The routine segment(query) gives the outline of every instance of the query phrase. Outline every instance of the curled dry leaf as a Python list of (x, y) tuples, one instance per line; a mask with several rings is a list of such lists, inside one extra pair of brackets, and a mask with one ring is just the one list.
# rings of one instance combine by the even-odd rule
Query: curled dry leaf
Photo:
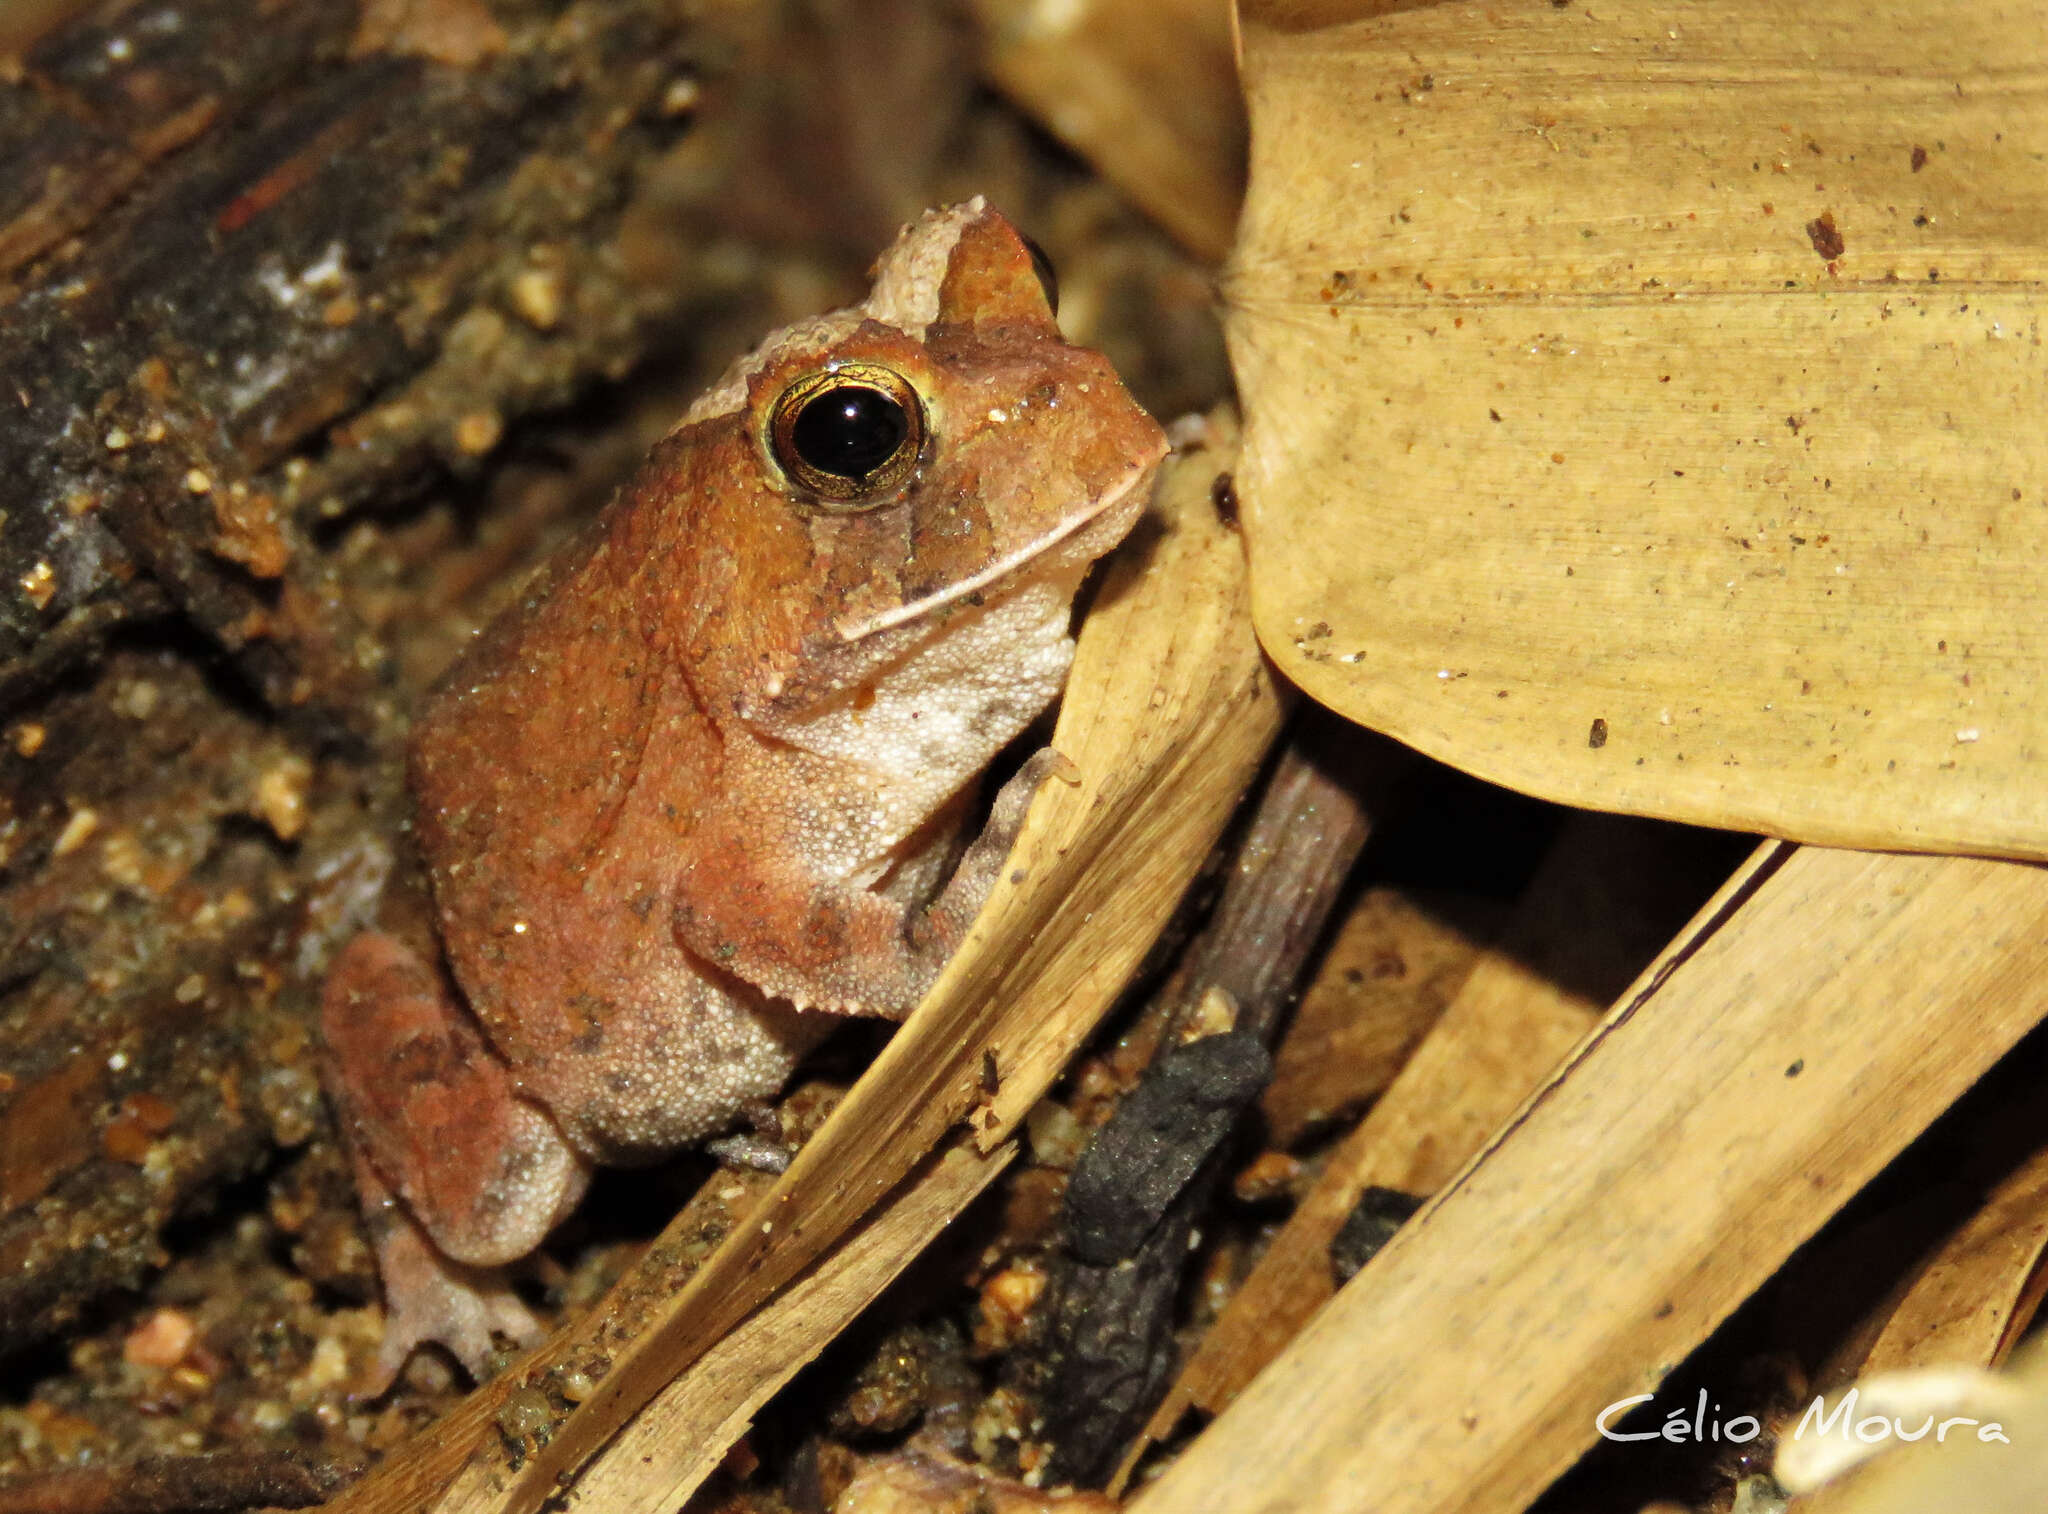
[(1935, 1), (1521, 6), (1250, 0), (1241, 9), (1253, 142), (1251, 188), (1226, 284), (1228, 336), (1246, 410), (1244, 497), (1260, 637), (1287, 675), (1339, 711), (1475, 773), (1552, 799), (1843, 844), (2047, 857), (2042, 545), (2048, 538), (2048, 351), (2040, 346), (2048, 240), (2048, 109), (2015, 85), (2048, 67), (2048, 31), (2038, 15)]
[[(1864, 1383), (1923, 1372), (1967, 1372), (2002, 1366), (2031, 1325), (2048, 1285), (2042, 1262), (2048, 1251), (2048, 1150), (2042, 1148), (2005, 1173), (1925, 1259), (1822, 1370), (1818, 1385), (1841, 1388), (1835, 1363)], [(1831, 1514), (1842, 1490), (1832, 1487), (1810, 1514)], [(1990, 1134), (1990, 1150), (1999, 1149), (2000, 1137)]]
[(2048, 1151), (2039, 1152), (1999, 1183), (1972, 1217), (1943, 1243), (1894, 1311), (1863, 1365), (1867, 1373), (1951, 1363), (1992, 1366), (2001, 1365), (2032, 1320), (2041, 1300), (2043, 1258), (2048, 1252)]
[[(2037, 1341), (1993, 1395), (2000, 1405), (1984, 1417), (1995, 1416), (2003, 1438), (1982, 1439), (1972, 1430), (1891, 1452), (1845, 1485), (1828, 1488), (1799, 1502), (1802, 1513), (1809, 1507), (1832, 1514), (1938, 1514), (1949, 1509), (1968, 1509), (1973, 1514), (2031, 1514), (2040, 1507), (2042, 1486), (2048, 1482), (2048, 1354)], [(1957, 1411), (1975, 1417), (1984, 1411), (1966, 1408)]]
[(986, 35), (987, 70), (997, 84), (1048, 129), (1095, 166), (1192, 253), (1214, 264), (1228, 251), (1244, 183), (1245, 121), (1235, 72), (1228, 0), (1078, 0), (1050, 5), (1037, 0), (974, 0), (971, 8)]
[(1960, 1427), (1968, 1440), (1979, 1438), (1968, 1432), (1988, 1424), (1995, 1425), (2008, 1413), (2039, 1412), (2038, 1395), (2010, 1377), (1971, 1366), (1954, 1365), (1893, 1371), (1859, 1379), (1839, 1397), (1832, 1410), (1838, 1422), (1853, 1417), (1858, 1425), (1872, 1418), (1895, 1427), (1894, 1433), (1869, 1439), (1828, 1429), (1825, 1396), (1815, 1398), (1789, 1437), (1781, 1434), (1772, 1465), (1773, 1479), (1784, 1492), (1797, 1496), (1817, 1492), (1889, 1448), (1895, 1439), (1913, 1444), (1933, 1430), (1936, 1444), (1945, 1444), (1948, 1433)]
[[(336, 1505), (357, 1514), (525, 1514), (539, 1508), (652, 1398), (663, 1420), (630, 1429), (592, 1474), (592, 1508), (674, 1507), (715, 1463), (768, 1393), (834, 1336), (1007, 1161), (1009, 1136), (1118, 995), (1213, 844), (1279, 727), (1280, 700), (1251, 632), (1241, 542), (1215, 514), (1211, 485), (1234, 458), (1235, 421), (1217, 414), (1165, 466), (1150, 522), (1105, 581), (1083, 628), (1053, 742), (1074, 768), (1041, 788), (993, 897), (939, 982), (819, 1133), (679, 1292), (666, 1282), (688, 1233), (672, 1226), (604, 1302), (399, 1455)], [(516, 1438), (501, 1410), (520, 1409)]]

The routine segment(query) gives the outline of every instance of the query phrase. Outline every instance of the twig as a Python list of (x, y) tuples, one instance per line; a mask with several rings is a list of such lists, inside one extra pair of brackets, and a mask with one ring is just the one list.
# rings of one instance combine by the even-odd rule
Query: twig
[[(1189, 1237), (1225, 1171), (1228, 1137), (1271, 1075), (1268, 1046), (1370, 829), (1371, 800), (1407, 759), (1404, 751), (1312, 709), (1303, 712), (1236, 853), (1222, 899), (1164, 995), (1171, 1006), (1167, 1046), (1085, 1152), (1068, 1186), (1065, 1215), (1071, 1259), (1061, 1274), (1046, 1350), (1051, 1372), (1041, 1394), (1055, 1479), (1099, 1482), (1162, 1388), (1173, 1363), (1173, 1307), (1190, 1254)], [(1231, 1016), (1227, 1027), (1204, 1024), (1219, 1007)]]

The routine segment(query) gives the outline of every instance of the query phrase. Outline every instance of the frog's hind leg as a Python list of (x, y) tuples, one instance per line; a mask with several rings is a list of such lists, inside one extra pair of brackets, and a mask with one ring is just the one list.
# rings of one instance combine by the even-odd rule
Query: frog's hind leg
[(415, 1343), (442, 1342), (475, 1373), (484, 1366), (493, 1328), (523, 1341), (538, 1335), (538, 1326), (492, 1269), (529, 1253), (588, 1186), (588, 1167), (541, 1108), (517, 1093), (510, 1073), (435, 969), (394, 937), (370, 932), (349, 942), (327, 978), (322, 1007), (327, 1085), (354, 1162), (386, 1292), (387, 1332), (381, 1365), (388, 1381)]

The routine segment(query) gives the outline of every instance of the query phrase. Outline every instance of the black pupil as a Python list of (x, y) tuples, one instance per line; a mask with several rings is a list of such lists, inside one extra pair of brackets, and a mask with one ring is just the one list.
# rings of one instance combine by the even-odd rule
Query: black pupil
[(802, 461), (820, 472), (853, 480), (864, 478), (892, 459), (909, 435), (910, 421), (897, 399), (875, 388), (847, 383), (807, 401), (796, 416), (789, 434), (793, 448)]

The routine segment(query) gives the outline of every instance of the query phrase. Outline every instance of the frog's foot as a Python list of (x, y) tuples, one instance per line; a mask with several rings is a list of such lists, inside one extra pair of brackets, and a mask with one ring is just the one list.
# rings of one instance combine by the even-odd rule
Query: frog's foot
[(521, 1347), (535, 1342), (544, 1332), (543, 1326), (511, 1288), (501, 1269), (470, 1266), (451, 1260), (436, 1248), (416, 1221), (394, 1203), (377, 1218), (376, 1250), (386, 1306), (385, 1330), (373, 1372), (371, 1397), (389, 1388), (415, 1348), (431, 1342), (445, 1347), (479, 1383), (486, 1378), (500, 1336)]
[(504, 1282), (498, 1267), (529, 1253), (584, 1192), (590, 1169), (541, 1107), (520, 1095), (512, 1075), (434, 968), (396, 938), (369, 932), (354, 939), (339, 957), (323, 989), (324, 1080), (336, 1112), (375, 1247), (387, 1303), (386, 1339), (378, 1365), (381, 1392), (420, 1341), (439, 1341), (478, 1376), (488, 1363), (494, 1329), (520, 1342), (537, 1337), (539, 1325)]

